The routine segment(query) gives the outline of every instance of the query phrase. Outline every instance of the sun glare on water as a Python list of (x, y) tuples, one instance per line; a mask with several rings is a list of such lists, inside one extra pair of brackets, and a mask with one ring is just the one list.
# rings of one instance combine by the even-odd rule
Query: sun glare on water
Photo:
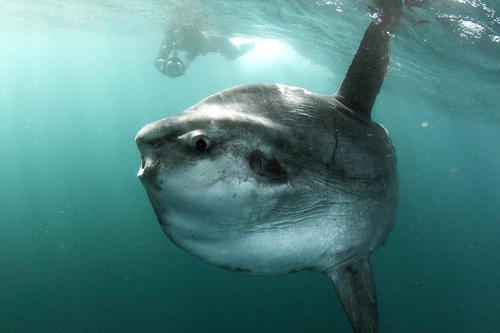
[(278, 40), (273, 39), (253, 38), (234, 37), (230, 39), (234, 44), (240, 46), (240, 45), (249, 43), (254, 44), (254, 49), (245, 54), (245, 59), (251, 62), (254, 61), (270, 60), (274, 58), (282, 59), (295, 53), (295, 51), (289, 45)]

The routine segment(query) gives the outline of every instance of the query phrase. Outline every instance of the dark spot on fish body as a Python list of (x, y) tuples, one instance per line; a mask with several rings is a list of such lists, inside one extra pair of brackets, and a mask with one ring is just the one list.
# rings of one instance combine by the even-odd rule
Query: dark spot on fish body
[(287, 173), (280, 164), (275, 158), (267, 158), (262, 152), (257, 150), (251, 153), (248, 159), (250, 168), (258, 175), (271, 182), (276, 183), (286, 183), (288, 180)]
[(308, 266), (300, 269), (295, 269), (289, 270), (289, 274), (297, 273), (303, 271), (316, 271), (317, 269), (316, 267), (312, 266)]
[(255, 172), (259, 174), (262, 172), (263, 166), (262, 159), (262, 155), (259, 151), (255, 151), (250, 154), (249, 161), (250, 168)]
[(240, 273), (251, 273), (251, 270), (238, 267), (237, 267), (233, 269), (235, 270), (233, 271)]
[(234, 272), (245, 274), (250, 274), (252, 272), (251, 270), (239, 267), (225, 266), (220, 266), (221, 268)]

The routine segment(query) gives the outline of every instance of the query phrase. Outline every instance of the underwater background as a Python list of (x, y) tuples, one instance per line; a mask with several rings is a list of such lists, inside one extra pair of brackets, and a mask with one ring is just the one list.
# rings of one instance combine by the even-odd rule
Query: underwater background
[[(302, 273), (272, 278), (243, 276), (210, 266), (174, 246), (163, 234), (140, 182), (135, 178), (141, 161), (133, 137), (144, 124), (178, 113), (218, 90), (252, 82), (273, 82), (297, 86), (328, 95), (337, 90), (369, 21), (368, 1), (267, 1), (53, 0), (0, 0), (0, 257), (0, 332), (350, 332), (349, 324), (329, 280), (322, 274)], [(424, 9), (407, 10), (405, 24), (392, 40), (391, 70), (373, 109), (373, 119), (388, 128), (398, 155), (400, 194), (395, 226), (387, 243), (372, 255), (379, 304), (381, 332), (500, 332), (500, 34), (499, 1), (488, 0), (444, 0), (432, 2)], [(255, 42), (256, 48), (232, 62), (215, 53), (197, 57), (184, 76), (171, 80), (153, 66), (167, 22), (174, 19), (201, 22), (226, 35)]]

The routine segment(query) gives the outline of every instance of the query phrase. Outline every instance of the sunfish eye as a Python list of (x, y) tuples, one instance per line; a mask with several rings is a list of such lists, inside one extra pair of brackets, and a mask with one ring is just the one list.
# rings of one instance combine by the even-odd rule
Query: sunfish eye
[(210, 141), (206, 136), (202, 135), (198, 135), (198, 136), (193, 137), (192, 142), (194, 147), (197, 152), (202, 152), (207, 151), (210, 145)]

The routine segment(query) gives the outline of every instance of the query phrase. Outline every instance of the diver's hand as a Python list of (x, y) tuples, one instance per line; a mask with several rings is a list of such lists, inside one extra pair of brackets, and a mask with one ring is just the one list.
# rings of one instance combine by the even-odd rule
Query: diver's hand
[(155, 60), (155, 65), (159, 71), (163, 74), (173, 78), (183, 75), (185, 72), (186, 67), (183, 62), (180, 58), (174, 56), (168, 59), (165, 59), (160, 57)]
[(156, 57), (154, 64), (157, 69), (161, 72), (164, 73), (167, 60), (160, 57), (158, 57), (157, 59)]

